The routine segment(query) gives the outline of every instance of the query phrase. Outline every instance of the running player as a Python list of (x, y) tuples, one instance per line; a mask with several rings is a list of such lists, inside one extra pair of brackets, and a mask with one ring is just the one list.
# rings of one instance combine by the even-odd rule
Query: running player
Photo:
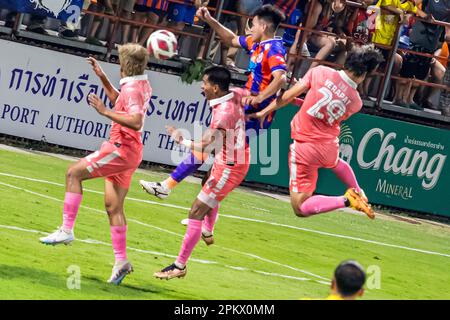
[(96, 94), (90, 94), (88, 98), (90, 106), (94, 108), (99, 114), (113, 120), (109, 141), (105, 141), (99, 150), (71, 165), (66, 174), (66, 190), (63, 213), (63, 225), (58, 230), (46, 237), (40, 238), (41, 243), (52, 245), (69, 244), (74, 240), (73, 226), (82, 200), (82, 181), (105, 176), (105, 208), (109, 217), (111, 237), (115, 258), (115, 262), (109, 282), (118, 285), (128, 273), (132, 272), (132, 265), (128, 262), (126, 252), (126, 240), (127, 226), (124, 211), (124, 201), (130, 185), (132, 176), (142, 161), (143, 147), (141, 137), (146, 112), (151, 95), (151, 88), (144, 72), (148, 61), (148, 54), (145, 48), (136, 44), (129, 44), (119, 47), (119, 55), (121, 71), (121, 89), (120, 93), (111, 83), (96, 60), (92, 58), (86, 59), (100, 79), (110, 101), (115, 102), (114, 111), (107, 108)]
[(196, 142), (184, 139), (173, 126), (168, 128), (168, 132), (176, 142), (192, 150), (204, 152), (214, 146), (216, 152), (211, 174), (197, 197), (194, 201), (190, 210), (187, 228), (180, 252), (175, 262), (169, 266), (154, 274), (158, 278), (167, 280), (185, 276), (187, 271), (186, 264), (194, 248), (202, 236), (207, 244), (212, 241), (212, 233), (202, 229), (202, 225), (212, 231), (216, 218), (213, 211), (226, 196), (243, 181), (249, 169), (250, 155), (248, 143), (246, 143), (245, 126), (245, 115), (242, 103), (242, 89), (229, 89), (231, 74), (227, 68), (218, 66), (207, 69), (204, 75), (202, 89), (213, 111), (212, 116), (211, 126), (204, 134), (201, 141)]
[[(267, 107), (275, 98), (277, 93), (286, 83), (286, 73), (285, 50), (282, 39), (275, 36), (279, 25), (284, 19), (283, 12), (271, 5), (264, 5), (255, 12), (255, 16), (252, 22), (251, 36), (238, 36), (222, 25), (210, 15), (207, 7), (201, 7), (197, 12), (197, 16), (208, 24), (219, 36), (225, 45), (245, 49), (247, 53), (251, 55), (249, 69), (250, 73), (246, 88), (244, 101), (246, 113), (253, 113)], [(177, 184), (197, 170), (209, 156), (194, 150), (171, 174), (164, 182), (148, 182), (141, 179), (140, 184), (148, 193), (156, 196), (161, 199), (166, 198)], [(273, 120), (275, 112), (266, 115), (263, 121), (263, 126), (259, 126), (259, 121), (251, 119), (246, 123), (247, 134), (259, 134), (260, 130), (269, 128)]]
[[(339, 158), (339, 144), (340, 123), (359, 111), (363, 106), (357, 90), (358, 84), (362, 83), (368, 74), (375, 70), (382, 60), (382, 54), (371, 45), (354, 48), (349, 54), (344, 66), (344, 70), (339, 71), (323, 66), (313, 68), (294, 86), (288, 90), (278, 99), (265, 109), (249, 117), (262, 119), (272, 112), (286, 105), (303, 93), (308, 91), (300, 111), (295, 116), (291, 123), (291, 136), (294, 141), (290, 148), (289, 160), (290, 174), (290, 191), (292, 208), (298, 217), (305, 217), (346, 207), (350, 207), (363, 212), (372, 220), (375, 216), (362, 189), (361, 189), (349, 164)], [(337, 197), (325, 196), (313, 196), (316, 186), (319, 168), (330, 168), (349, 188), (344, 196)]]

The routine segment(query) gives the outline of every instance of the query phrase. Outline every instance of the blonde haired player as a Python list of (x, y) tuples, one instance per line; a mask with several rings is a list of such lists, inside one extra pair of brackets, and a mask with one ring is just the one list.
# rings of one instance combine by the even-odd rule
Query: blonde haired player
[(114, 110), (108, 109), (96, 94), (90, 94), (88, 98), (90, 106), (94, 108), (99, 114), (112, 120), (110, 139), (102, 144), (99, 150), (71, 165), (66, 174), (66, 190), (63, 213), (63, 225), (58, 230), (46, 237), (40, 238), (41, 243), (52, 245), (65, 244), (71, 243), (74, 239), (73, 229), (75, 221), (82, 198), (82, 181), (105, 176), (105, 208), (109, 218), (112, 243), (115, 257), (115, 263), (108, 283), (120, 284), (124, 277), (132, 271), (132, 266), (127, 259), (126, 250), (126, 240), (127, 226), (124, 211), (124, 200), (128, 191), (133, 174), (140, 164), (142, 160), (143, 147), (141, 137), (146, 112), (152, 91), (147, 77), (144, 73), (149, 58), (146, 48), (136, 44), (127, 44), (119, 48), (120, 70), (120, 92), (113, 86), (96, 60), (91, 57), (86, 60), (100, 79), (110, 101), (114, 103)]

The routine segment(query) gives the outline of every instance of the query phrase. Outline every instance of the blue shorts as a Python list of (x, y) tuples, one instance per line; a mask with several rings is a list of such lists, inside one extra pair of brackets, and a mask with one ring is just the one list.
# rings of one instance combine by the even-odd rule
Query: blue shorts
[[(289, 48), (293, 45), (297, 31), (297, 29), (290, 28), (286, 28), (283, 37), (283, 44), (288, 48)], [(295, 26), (299, 26), (299, 25), (303, 18), (304, 13), (300, 10), (299, 9), (295, 9), (289, 17), (287, 21), (287, 24)]]
[[(276, 112), (273, 112), (271, 116), (266, 117), (262, 123), (262, 125), (260, 119), (253, 119), (246, 121), (247, 143), (250, 137), (261, 135), (260, 133), (270, 128), (274, 118)], [(254, 113), (264, 109), (277, 97), (275, 96), (268, 98), (259, 105), (257, 109), (252, 106), (245, 106), (245, 113), (248, 114)]]
[(169, 8), (168, 10), (169, 14), (168, 16), (169, 20), (176, 22), (184, 22), (189, 24), (193, 24), (194, 22), (194, 18), (196, 14), (196, 7), (192, 5), (181, 4), (175, 3), (170, 3)]

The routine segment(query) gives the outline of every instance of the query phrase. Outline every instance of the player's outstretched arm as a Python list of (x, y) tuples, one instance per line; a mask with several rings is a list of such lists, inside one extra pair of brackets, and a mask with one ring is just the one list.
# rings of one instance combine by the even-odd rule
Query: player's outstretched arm
[(114, 105), (119, 95), (119, 92), (112, 84), (101, 67), (96, 59), (92, 57), (90, 57), (86, 59), (88, 63), (92, 66), (93, 70), (95, 73), (100, 79), (107, 95), (109, 100), (110, 100)]
[(256, 96), (249, 96), (243, 99), (243, 105), (251, 105), (255, 106), (263, 102), (263, 101), (277, 93), (281, 88), (283, 88), (287, 81), (286, 74), (284, 70), (280, 70), (273, 73), (273, 79), (267, 88), (261, 92)]
[(94, 94), (90, 94), (88, 97), (89, 105), (95, 109), (100, 115), (104, 116), (121, 125), (127, 127), (136, 131), (138, 131), (142, 128), (144, 117), (144, 115), (137, 113), (130, 115), (119, 114), (107, 108), (102, 101), (98, 96)]
[(254, 118), (256, 119), (261, 118), (265, 118), (269, 114), (285, 106), (294, 101), (296, 97), (306, 92), (309, 88), (308, 84), (300, 81), (298, 83), (286, 91), (279, 97), (272, 102), (269, 106), (259, 112), (249, 115), (249, 118)]
[(167, 131), (173, 140), (179, 144), (183, 145), (189, 149), (194, 150), (205, 153), (205, 152), (209, 154), (216, 147), (220, 147), (225, 140), (225, 130), (221, 129), (215, 129), (209, 128), (202, 137), (201, 141), (194, 141), (184, 138), (176, 128), (172, 126), (166, 126)]
[(202, 7), (198, 9), (196, 14), (198, 18), (207, 23), (217, 34), (225, 45), (229, 47), (235, 47), (240, 48), (241, 46), (239, 41), (239, 37), (229, 29), (224, 26), (214, 18), (210, 14), (206, 7)]

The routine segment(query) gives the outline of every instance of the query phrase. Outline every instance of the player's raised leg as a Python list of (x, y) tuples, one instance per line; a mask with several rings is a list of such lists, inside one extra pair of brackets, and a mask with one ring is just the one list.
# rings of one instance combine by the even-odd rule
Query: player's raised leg
[(66, 190), (63, 209), (63, 222), (60, 228), (46, 237), (41, 237), (40, 242), (51, 245), (66, 244), (66, 245), (70, 243), (75, 239), (73, 231), (75, 221), (82, 199), (82, 181), (91, 178), (89, 171), (88, 172), (86, 162), (80, 160), (69, 167), (66, 173)]
[(373, 211), (368, 203), (368, 199), (363, 190), (359, 185), (353, 170), (349, 164), (340, 158), (337, 164), (332, 170), (343, 183), (349, 188), (345, 195), (350, 203), (350, 207), (363, 212), (370, 218), (373, 219), (375, 216)]
[(115, 259), (115, 263), (113, 267), (111, 276), (107, 283), (119, 285), (128, 274), (133, 271), (132, 265), (130, 263), (127, 258), (126, 247), (127, 225), (124, 213), (124, 202), (128, 189), (118, 185), (107, 179), (105, 182), (105, 208), (109, 218), (111, 238)]
[(187, 177), (197, 171), (206, 159), (207, 159), (208, 155), (194, 150), (176, 167), (168, 178), (161, 182), (153, 182), (142, 180), (140, 180), (140, 184), (146, 192), (159, 198), (164, 199), (168, 197), (172, 189), (173, 189), (182, 181)]
[[(319, 146), (314, 143), (302, 143), (295, 140), (290, 148), (289, 159), (291, 204), (296, 215), (300, 217), (306, 217), (347, 207), (351, 207), (364, 212), (371, 218), (373, 213), (367, 203), (363, 201), (358, 192), (351, 187), (344, 196), (328, 196), (312, 195), (316, 188), (318, 176), (318, 169), (321, 167), (332, 167), (341, 179), (344, 179), (348, 185), (360, 189), (357, 183), (351, 168), (337, 158), (338, 154), (338, 150), (334, 143), (327, 144), (323, 144)], [(333, 166), (334, 162), (338, 164)]]

